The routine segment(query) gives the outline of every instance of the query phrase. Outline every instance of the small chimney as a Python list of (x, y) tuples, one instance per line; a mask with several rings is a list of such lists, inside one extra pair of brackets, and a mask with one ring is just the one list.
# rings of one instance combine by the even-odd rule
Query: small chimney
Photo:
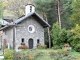
[(29, 1), (27, 5), (26, 6), (25, 11), (25, 15), (29, 14), (30, 13), (35, 12), (35, 8), (34, 4), (33, 4)]

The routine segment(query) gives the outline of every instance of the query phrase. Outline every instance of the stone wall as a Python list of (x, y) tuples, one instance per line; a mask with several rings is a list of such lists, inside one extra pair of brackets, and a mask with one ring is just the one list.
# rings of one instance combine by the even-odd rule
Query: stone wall
[[(44, 28), (32, 17), (30, 17), (20, 23), (18, 25), (15, 30), (16, 30), (15, 33), (16, 33), (15, 36), (16, 40), (15, 43), (16, 47), (15, 47), (17, 50), (18, 46), (20, 46), (22, 38), (24, 38), (24, 41), (27, 46), (29, 46), (28, 42), (31, 37), (33, 40), (33, 48), (36, 48), (37, 46), (37, 39), (41, 40), (40, 41), (40, 44), (44, 45)], [(11, 28), (7, 28), (9, 29), (6, 29), (4, 35), (5, 37), (2, 38), (7, 40), (7, 44), (10, 44), (8, 45), (13, 46), (13, 29)], [(36, 28), (35, 29), (34, 33), (30, 33), (28, 30), (28, 26), (30, 25), (32, 25)]]

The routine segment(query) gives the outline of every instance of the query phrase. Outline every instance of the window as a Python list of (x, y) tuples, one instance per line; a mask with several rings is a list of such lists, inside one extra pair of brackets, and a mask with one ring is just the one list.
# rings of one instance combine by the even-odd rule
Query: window
[(39, 38), (38, 40), (37, 38), (37, 44), (41, 43), (40, 42)]
[(32, 31), (32, 27), (29, 27), (29, 31)]
[(22, 38), (21, 43), (21, 45), (25, 45), (24, 38)]
[(33, 33), (35, 32), (35, 27), (33, 25), (29, 25), (28, 28), (28, 32)]
[(32, 12), (32, 6), (30, 6), (30, 12)]
[(22, 38), (22, 42), (24, 42), (24, 38)]

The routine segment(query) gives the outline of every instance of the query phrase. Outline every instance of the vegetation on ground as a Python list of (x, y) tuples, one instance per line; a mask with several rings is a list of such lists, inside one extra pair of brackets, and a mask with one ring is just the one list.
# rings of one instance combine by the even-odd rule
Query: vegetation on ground
[(80, 58), (80, 54), (78, 52), (72, 51), (73, 52), (68, 51), (65, 49), (56, 49), (58, 50), (50, 49), (31, 49), (27, 50), (23, 50), (18, 52), (13, 51), (15, 52), (14, 56), (12, 52), (11, 54), (12, 51), (10, 50), (6, 50), (4, 56), (4, 60), (45, 60), (43, 59), (50, 60), (79, 60)]
[(79, 52), (80, 52), (80, 26), (79, 25), (75, 25), (77, 26), (71, 30), (67, 30), (64, 28), (60, 29), (58, 22), (54, 24), (53, 25), (51, 32), (51, 36), (53, 40), (52, 39), (53, 44), (53, 48), (58, 49), (63, 47), (65, 46), (63, 45), (68, 43), (72, 48), (73, 49)]

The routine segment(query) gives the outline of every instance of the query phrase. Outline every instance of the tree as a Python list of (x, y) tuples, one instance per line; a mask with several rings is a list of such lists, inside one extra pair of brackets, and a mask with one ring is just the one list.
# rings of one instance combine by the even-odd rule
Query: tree
[(4, 7), (2, 1), (3, 0), (0, 0), (0, 18), (3, 18), (3, 13)]
[(73, 26), (72, 21), (69, 20), (71, 19), (69, 19), (72, 13), (72, 7), (71, 9), (72, 0), (57, 0), (55, 1), (59, 3), (56, 3), (57, 7), (58, 15), (58, 20), (60, 28), (62, 27), (63, 28), (69, 29)]
[(12, 11), (14, 16), (17, 18), (22, 17), (20, 16), (24, 15), (25, 9), (26, 4), (27, 6), (28, 0), (15, 0), (13, 1), (9, 1), (10, 3), (11, 4), (7, 7), (6, 8), (7, 10)]
[(64, 44), (68, 43), (71, 44), (73, 34), (70, 30), (66, 30), (65, 28), (60, 29), (58, 22), (54, 24), (53, 25), (51, 32), (51, 36), (53, 40), (53, 47), (60, 48), (62, 48)]
[(9, 4), (9, 2), (5, 1), (5, 2), (1, 0), (0, 1), (0, 18), (1, 18), (5, 17), (3, 15), (5, 14), (3, 14), (5, 9)]
[(80, 25), (80, 0), (73, 0), (72, 9), (73, 7), (73, 13), (71, 17), (71, 20), (75, 22), (76, 25), (76, 23)]
[(79, 52), (80, 52), (80, 27), (77, 23), (76, 25), (77, 26), (70, 31), (74, 34), (73, 38), (72, 43), (71, 43), (75, 50)]
[[(48, 21), (51, 26), (53, 25), (53, 22), (54, 24), (57, 20), (59, 22), (60, 20), (59, 26), (60, 24), (63, 29), (64, 27), (68, 29), (72, 29), (71, 28), (73, 25), (72, 21), (70, 19), (72, 12), (72, 6), (71, 8), (72, 2), (74, 0), (50, 0), (50, 2), (45, 0), (39, 0), (41, 1), (37, 0), (34, 0), (34, 1), (36, 5), (36, 12), (37, 10), (39, 14), (44, 17), (46, 15), (47, 15)], [(59, 4), (58, 5), (58, 3), (59, 3)], [(44, 7), (43, 8), (43, 6), (44, 6)], [(44, 12), (46, 13), (43, 13)]]
[[(49, 1), (43, 0), (34, 0), (37, 13), (39, 13), (41, 17), (42, 16), (45, 20), (47, 15), (47, 19), (51, 26), (52, 26), (53, 22), (58, 19), (55, 19), (55, 14), (57, 13), (54, 13), (55, 9), (53, 8), (54, 4), (54, 0), (47, 0)], [(44, 7), (43, 8), (43, 6), (44, 6)], [(53, 21), (53, 19), (54, 19), (54, 20)]]
[[(72, 12), (70, 11), (72, 11), (71, 8), (72, 0), (48, 0), (50, 1), (42, 0), (34, 0), (36, 8), (36, 10), (46, 21), (46, 17), (47, 19), (49, 24), (52, 26), (53, 24), (54, 23), (57, 21), (61, 22), (60, 23), (60, 25), (59, 23), (60, 27), (64, 28), (64, 27), (68, 29), (69, 29), (73, 26), (71, 20), (70, 22), (69, 18)], [(49, 29), (51, 30), (52, 27)], [(59, 1), (59, 5), (58, 3)], [(47, 36), (45, 37), (47, 38)], [(43, 8), (43, 6), (44, 6), (44, 7)], [(58, 7), (59, 7), (59, 8), (58, 9)], [(70, 14), (69, 15), (69, 13), (70, 13)], [(62, 24), (61, 25), (61, 23), (62, 23)], [(45, 32), (45, 34), (46, 34), (46, 33)], [(47, 40), (48, 39), (46, 39), (46, 40)]]
[(58, 0), (58, 19), (60, 28), (61, 30), (61, 17), (60, 6), (60, 0)]
[[(37, 8), (38, 14), (39, 12), (41, 16), (42, 15), (43, 18), (48, 22), (49, 22), (48, 17), (48, 13), (51, 9), (51, 5), (50, 5), (52, 2), (52, 0), (47, 1), (45, 0), (34, 0), (36, 5), (36, 10)], [(51, 47), (51, 43), (50, 34), (49, 26), (47, 29), (48, 33), (49, 46), (49, 49)], [(38, 4), (39, 4), (39, 5), (38, 6)], [(44, 7), (43, 8), (43, 6), (44, 6)], [(48, 9), (47, 10), (47, 8), (48, 8)]]

